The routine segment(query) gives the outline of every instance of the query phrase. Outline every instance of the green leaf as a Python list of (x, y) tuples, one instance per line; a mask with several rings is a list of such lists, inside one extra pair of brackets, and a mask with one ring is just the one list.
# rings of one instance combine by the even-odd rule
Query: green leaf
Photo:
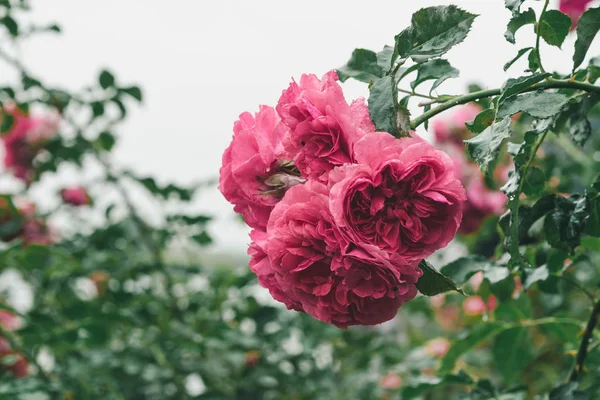
[(396, 50), (402, 58), (412, 57), (415, 61), (420, 62), (443, 55), (452, 47), (462, 42), (467, 35), (476, 16), (453, 5), (424, 8), (413, 14), (410, 27), (406, 29), (396, 36)]
[(524, 112), (536, 118), (544, 119), (555, 115), (560, 112), (563, 106), (568, 103), (569, 97), (560, 93), (556, 93), (536, 91), (515, 95), (505, 99), (498, 109), (498, 117), (502, 118), (514, 115), (520, 112)]
[(515, 57), (506, 63), (503, 68), (505, 72), (506, 71), (517, 61), (525, 54), (530, 51), (533, 50), (533, 47), (528, 47), (526, 48), (520, 49)]
[(14, 37), (18, 36), (19, 32), (19, 27), (17, 23), (11, 16), (7, 15), (6, 16), (1, 19), (0, 18), (0, 23), (4, 25), (10, 34), (10, 35)]
[(454, 367), (460, 357), (474, 347), (485, 341), (487, 339), (501, 332), (506, 329), (504, 323), (492, 322), (476, 325), (463, 336), (454, 342), (452, 344), (448, 352), (442, 360), (439, 372), (442, 374), (450, 372)]
[(544, 172), (540, 169), (536, 167), (530, 167), (525, 175), (522, 190), (527, 196), (531, 198), (538, 197), (544, 189), (545, 185), (546, 179)]
[(418, 382), (406, 387), (402, 391), (402, 399), (407, 400), (419, 397), (426, 393), (429, 390), (437, 388), (441, 388), (450, 385), (458, 385), (469, 386), (474, 383), (473, 379), (462, 370), (456, 375), (449, 374), (441, 378), (435, 377), (423, 376), (418, 379)]
[(464, 292), (449, 278), (445, 276), (434, 268), (430, 263), (423, 259), (419, 265), (423, 273), (416, 285), (420, 293), (427, 296), (434, 296), (438, 294), (450, 291), (456, 291), (464, 295)]
[(569, 199), (559, 196), (554, 196), (554, 205), (553, 209), (549, 211), (544, 221), (544, 233), (549, 244), (553, 247), (560, 248), (571, 251), (579, 244), (580, 236), (584, 230), (586, 221), (590, 214), (587, 198), (579, 195), (572, 195)]
[(544, 281), (549, 278), (550, 274), (548, 269), (546, 265), (543, 265), (537, 268), (525, 270), (526, 272), (526, 276), (522, 286), (526, 289), (529, 289), (533, 284), (540, 281)]
[(511, 96), (518, 94), (524, 90), (527, 89), (549, 77), (552, 74), (546, 73), (537, 73), (531, 75), (515, 78), (511, 78), (506, 81), (502, 86), (501, 90), (502, 92), (498, 100), (498, 104), (502, 103)]
[(484, 257), (476, 255), (466, 257), (462, 257), (440, 268), (440, 272), (458, 285), (461, 285), (465, 283), (476, 273), (485, 269), (491, 265), (490, 261)]
[(514, 15), (518, 14), (520, 10), (520, 6), (524, 3), (525, 0), (505, 0), (505, 7), (510, 10), (512, 11), (513, 15)]
[(517, 383), (523, 371), (532, 360), (531, 350), (532, 346), (529, 334), (527, 328), (517, 327), (500, 332), (495, 339), (492, 348), (492, 353), (494, 357), (494, 364), (495, 368), (503, 377), (506, 384)]
[(446, 79), (455, 78), (459, 76), (459, 71), (450, 65), (447, 60), (438, 59), (434, 59), (419, 65), (417, 77), (411, 84), (411, 88), (414, 89), (422, 83), (428, 80), (435, 80), (430, 90), (430, 93), (442, 84)]
[(376, 80), (384, 75), (382, 68), (379, 66), (378, 61), (377, 54), (371, 50), (361, 49), (355, 49), (352, 54), (350, 60), (342, 67), (337, 70), (338, 76), (341, 82), (343, 82), (350, 78), (353, 78), (360, 81), (368, 83)]
[(588, 119), (588, 114), (597, 101), (597, 96), (591, 95), (580, 98), (579, 101), (569, 103), (561, 113), (559, 120), (564, 121), (564, 129), (567, 133), (572, 141), (579, 146), (583, 146), (591, 135), (592, 129), (590, 122)]
[(388, 73), (392, 69), (395, 59), (394, 55), (397, 57), (397, 54), (395, 55), (395, 47), (393, 46), (385, 45), (383, 50), (377, 53), (376, 57), (377, 61), (377, 64), (381, 69), (384, 73)]
[(375, 81), (370, 88), (370, 95), (368, 99), (368, 107), (371, 118), (378, 131), (387, 132), (397, 137), (399, 133), (398, 124), (398, 106), (396, 105), (397, 97), (397, 88), (392, 76), (386, 76)]
[(532, 72), (536, 72), (539, 68), (540, 70), (540, 64), (538, 51), (536, 49), (532, 49), (532, 50), (529, 54), (528, 58), (529, 70)]
[(142, 102), (143, 98), (142, 92), (140, 88), (136, 86), (130, 86), (132, 87), (120, 88), (119, 91), (127, 94), (139, 102)]
[(104, 104), (100, 102), (92, 102), (90, 105), (92, 109), (92, 111), (94, 118), (98, 117), (103, 115), (105, 110)]
[(465, 125), (472, 133), (478, 134), (482, 132), (489, 127), (495, 122), (496, 112), (494, 109), (485, 109), (477, 115), (473, 121), (466, 122)]
[(104, 89), (108, 89), (109, 87), (113, 87), (115, 84), (115, 79), (113, 75), (113, 74), (106, 70), (103, 70), (99, 75), (99, 82), (100, 86)]
[(469, 155), (480, 167), (483, 172), (490, 177), (502, 144), (505, 140), (511, 136), (511, 127), (512, 119), (507, 117), (492, 125), (476, 136), (470, 139), (465, 141)]
[(600, 7), (595, 8), (591, 8), (584, 12), (578, 21), (577, 26), (577, 39), (575, 45), (575, 51), (573, 57), (573, 72), (581, 65), (594, 38), (600, 29)]
[(539, 30), (540, 36), (549, 44), (560, 48), (569, 32), (572, 25), (572, 21), (570, 17), (557, 10), (547, 10), (540, 23)]
[(507, 28), (507, 30), (504, 35), (506, 40), (511, 43), (515, 45), (515, 35), (518, 30), (522, 27), (529, 24), (536, 24), (536, 15), (533, 9), (529, 8), (528, 10), (522, 13), (513, 16), (509, 22)]
[(591, 399), (589, 395), (582, 391), (578, 390), (579, 384), (578, 382), (570, 382), (561, 385), (551, 391), (549, 396), (549, 400), (589, 400)]
[(14, 123), (14, 117), (7, 113), (6, 113), (2, 115), (2, 116), (0, 124), (0, 134), (4, 134), (8, 133), (11, 129)]
[(99, 134), (96, 140), (96, 142), (100, 149), (107, 152), (111, 151), (114, 146), (116, 142), (116, 138), (115, 137), (112, 133), (105, 131)]

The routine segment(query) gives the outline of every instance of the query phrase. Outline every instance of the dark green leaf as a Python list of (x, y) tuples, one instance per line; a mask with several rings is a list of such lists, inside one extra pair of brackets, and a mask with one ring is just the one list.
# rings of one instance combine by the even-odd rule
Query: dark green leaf
[(517, 61), (525, 54), (533, 49), (532, 47), (528, 47), (526, 48), (520, 49), (515, 57), (506, 63), (503, 68), (505, 72), (506, 71)]
[(536, 91), (515, 95), (507, 98), (499, 105), (498, 112), (498, 117), (502, 118), (514, 115), (520, 112), (524, 112), (536, 118), (547, 118), (555, 115), (560, 112), (561, 108), (568, 103), (569, 99), (565, 94)]
[(590, 400), (590, 396), (583, 391), (577, 390), (580, 385), (576, 382), (570, 382), (561, 385), (551, 391), (549, 396), (549, 400)]
[(202, 246), (209, 244), (212, 242), (212, 238), (208, 235), (208, 233), (204, 231), (199, 234), (195, 235), (192, 236), (192, 239), (197, 243)]
[(455, 78), (459, 76), (459, 71), (451, 66), (447, 60), (438, 59), (434, 59), (419, 65), (417, 77), (410, 85), (414, 89), (422, 83), (428, 80), (435, 80), (431, 88), (430, 93), (442, 84), (446, 80), (450, 78)]
[(138, 101), (138, 102), (142, 102), (143, 98), (141, 89), (139, 87), (135, 86), (131, 86), (131, 87), (122, 88), (118, 89), (122, 92), (127, 94)]
[(100, 86), (104, 89), (107, 89), (115, 85), (115, 79), (113, 75), (113, 74), (106, 70), (103, 70), (99, 75), (99, 82)]
[(17, 23), (11, 16), (8, 15), (0, 19), (0, 23), (4, 25), (8, 31), (12, 36), (18, 36), (19, 32), (19, 27)]
[(14, 122), (14, 119), (10, 114), (6, 113), (2, 115), (0, 126), (0, 132), (1, 134), (5, 134), (10, 131), (12, 127)]
[(574, 195), (567, 199), (561, 196), (554, 196), (554, 207), (547, 215), (544, 221), (544, 231), (546, 239), (551, 246), (571, 251), (579, 244), (580, 236), (585, 227), (585, 223), (589, 215), (587, 198), (576, 195)]
[(539, 27), (539, 35), (549, 44), (560, 48), (569, 32), (572, 25), (571, 17), (557, 10), (548, 10), (544, 15)]
[(447, 52), (450, 48), (462, 42), (467, 35), (474, 20), (477, 16), (452, 5), (423, 8), (412, 15), (411, 26), (396, 36), (396, 49), (399, 55), (403, 58), (411, 57), (419, 62), (425, 61), (431, 58), (440, 56)]
[(539, 55), (537, 50), (536, 49), (532, 49), (532, 50), (529, 54), (528, 58), (529, 70), (532, 72), (536, 72), (540, 67)]
[(393, 46), (385, 45), (383, 50), (377, 53), (376, 57), (377, 61), (377, 65), (381, 68), (381, 70), (385, 73), (389, 72), (392, 68), (395, 60), (394, 57), (395, 47)]
[(507, 117), (492, 125), (476, 136), (470, 139), (465, 141), (469, 155), (480, 167), (482, 171), (487, 175), (491, 175), (491, 172), (495, 164), (501, 146), (505, 139), (509, 138), (511, 134), (511, 127), (512, 119)]
[(368, 83), (376, 80), (384, 75), (382, 68), (378, 64), (377, 54), (371, 50), (361, 49), (355, 49), (352, 54), (350, 60), (341, 68), (337, 69), (338, 76), (341, 82), (343, 82), (350, 78), (353, 78), (360, 81)]
[(386, 76), (375, 81), (370, 90), (370, 95), (368, 99), (368, 105), (370, 116), (378, 131), (388, 132), (394, 136), (398, 136), (398, 108), (396, 104), (397, 98), (397, 88), (392, 76)]
[(93, 117), (95, 118), (103, 115), (105, 110), (104, 105), (103, 103), (99, 102), (94, 102), (90, 104), (90, 105), (92, 109)]
[(527, 196), (531, 198), (538, 197), (544, 189), (545, 185), (546, 179), (544, 172), (540, 169), (536, 167), (530, 167), (525, 175), (522, 190)]
[(485, 269), (492, 264), (485, 257), (474, 255), (472, 256), (462, 257), (440, 268), (440, 272), (458, 285), (461, 285), (468, 281), (474, 274)]
[(551, 75), (548, 73), (543, 74), (541, 73), (536, 74), (530, 75), (517, 78), (510, 78), (503, 84), (502, 88), (502, 92), (498, 100), (498, 104), (502, 104), (506, 99), (521, 92), (526, 89), (531, 87), (540, 82)]
[(464, 292), (450, 279), (438, 271), (429, 263), (423, 259), (419, 265), (423, 273), (416, 286), (420, 293), (427, 296), (434, 296), (438, 294), (450, 291), (456, 291), (464, 295)]
[(575, 45), (575, 51), (573, 57), (573, 72), (581, 65), (594, 38), (600, 29), (600, 7), (592, 8), (583, 13), (577, 23), (577, 39)]
[(507, 29), (504, 35), (507, 41), (515, 45), (515, 33), (522, 27), (529, 24), (536, 24), (536, 15), (533, 9), (529, 8), (528, 10), (522, 13), (516, 15), (512, 17), (508, 24)]
[(504, 323), (492, 322), (476, 325), (462, 337), (453, 342), (448, 352), (442, 360), (440, 368), (440, 373), (446, 373), (452, 370), (460, 357), (474, 347), (485, 341), (487, 339), (501, 332), (505, 329)]
[(485, 109), (477, 115), (473, 121), (466, 122), (465, 125), (472, 133), (478, 134), (482, 132), (493, 124), (495, 120), (496, 112), (494, 109)]
[(569, 103), (565, 108), (561, 114), (560, 120), (564, 121), (564, 128), (573, 142), (580, 146), (584, 145), (592, 133), (592, 128), (587, 115), (596, 102), (597, 98), (594, 95), (581, 98), (578, 102)]
[(97, 140), (96, 138), (97, 145), (98, 143), (99, 148), (105, 151), (111, 151), (115, 144), (116, 140), (115, 136), (111, 133), (106, 131), (99, 133)]
[(514, 15), (518, 14), (520, 10), (520, 6), (524, 3), (525, 0), (505, 0), (505, 7), (510, 10), (512, 11), (513, 15)]
[(516, 383), (527, 365), (532, 361), (531, 347), (532, 347), (527, 328), (517, 327), (502, 332), (497, 335), (492, 346), (492, 351), (494, 358), (494, 365), (496, 369), (503, 377), (506, 384)]

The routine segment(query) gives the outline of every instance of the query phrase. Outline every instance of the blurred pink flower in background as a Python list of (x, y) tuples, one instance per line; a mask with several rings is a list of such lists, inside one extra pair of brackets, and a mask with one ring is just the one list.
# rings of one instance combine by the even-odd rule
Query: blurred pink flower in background
[(62, 189), (60, 192), (61, 197), (64, 203), (76, 206), (88, 205), (91, 204), (91, 199), (86, 189), (82, 187), (75, 186)]
[(443, 337), (439, 337), (428, 341), (425, 345), (425, 351), (429, 354), (433, 356), (441, 358), (447, 353), (450, 347), (450, 341)]
[(1, 137), (5, 150), (4, 165), (15, 177), (29, 183), (34, 177), (33, 162), (41, 149), (49, 140), (57, 134), (59, 127), (60, 119), (57, 114), (49, 114), (45, 116), (31, 116), (24, 113), (13, 104), (8, 104), (4, 106), (4, 112), (13, 118), (13, 122), (8, 132)]
[(562, 12), (570, 16), (573, 24), (571, 29), (575, 29), (578, 21), (582, 14), (585, 12), (592, 0), (560, 0), (559, 9)]

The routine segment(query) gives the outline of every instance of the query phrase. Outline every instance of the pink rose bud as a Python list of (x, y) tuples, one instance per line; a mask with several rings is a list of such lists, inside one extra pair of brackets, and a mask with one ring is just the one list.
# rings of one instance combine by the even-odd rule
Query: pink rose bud
[(18, 317), (9, 311), (0, 309), (0, 324), (5, 330), (9, 331), (18, 330), (21, 326), (21, 322)]
[(448, 339), (442, 337), (433, 339), (426, 343), (425, 348), (426, 352), (431, 355), (440, 358), (444, 356), (448, 351), (450, 347), (450, 343)]
[(592, 0), (560, 0), (559, 9), (562, 12), (568, 15), (572, 20), (572, 25), (571, 29), (575, 29), (578, 21), (582, 14), (585, 12)]
[(60, 191), (60, 194), (65, 204), (69, 204), (75, 206), (80, 206), (87, 205), (91, 204), (91, 199), (87, 192), (85, 188), (81, 187), (68, 187), (70, 188), (65, 188)]
[(389, 389), (392, 390), (397, 389), (402, 385), (402, 381), (399, 375), (391, 373), (383, 377), (380, 381), (380, 386), (385, 389)]
[(483, 299), (479, 296), (469, 296), (463, 303), (463, 309), (466, 314), (472, 316), (480, 315), (486, 312), (487, 306)]
[(15, 378), (23, 378), (29, 375), (29, 364), (26, 358), (22, 355), (18, 353), (16, 362), (10, 366), (8, 368)]

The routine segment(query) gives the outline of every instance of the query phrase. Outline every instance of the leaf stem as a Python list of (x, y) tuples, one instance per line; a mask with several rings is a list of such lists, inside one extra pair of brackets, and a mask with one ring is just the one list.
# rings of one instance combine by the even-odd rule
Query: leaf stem
[(585, 359), (588, 353), (588, 347), (592, 340), (594, 330), (600, 318), (600, 299), (598, 301), (593, 309), (589, 319), (581, 341), (579, 349), (576, 356), (575, 366), (574, 367), (568, 380), (571, 382), (577, 381), (580, 373), (584, 367)]
[(433, 96), (417, 93), (413, 91), (405, 90), (406, 89), (397, 88), (398, 92), (404, 93), (409, 95), (423, 98), (433, 100), (441, 100), (438, 98)]
[(545, 15), (547, 9), (549, 4), (549, 0), (545, 0), (544, 6), (540, 15), (540, 17), (536, 24), (536, 40), (535, 51), (537, 56), (539, 67), (541, 72), (544, 73), (546, 72), (542, 64), (541, 56), (540, 51), (541, 24)]
[[(410, 122), (411, 129), (415, 129), (422, 124), (442, 112), (458, 105), (465, 104), (479, 99), (491, 97), (499, 95), (503, 91), (500, 88), (496, 89), (491, 89), (483, 90), (455, 97), (424, 113)], [(588, 83), (564, 80), (553, 80), (544, 81), (537, 84), (522, 91), (521, 93), (539, 90), (556, 89), (562, 88), (580, 90), (596, 93), (600, 93), (600, 86), (593, 85)]]
[(595, 299), (591, 292), (590, 292), (584, 287), (575, 280), (570, 278), (563, 275), (553, 275), (560, 279), (564, 280), (564, 281), (569, 283), (577, 288), (587, 297), (591, 300), (592, 304), (595, 304)]

